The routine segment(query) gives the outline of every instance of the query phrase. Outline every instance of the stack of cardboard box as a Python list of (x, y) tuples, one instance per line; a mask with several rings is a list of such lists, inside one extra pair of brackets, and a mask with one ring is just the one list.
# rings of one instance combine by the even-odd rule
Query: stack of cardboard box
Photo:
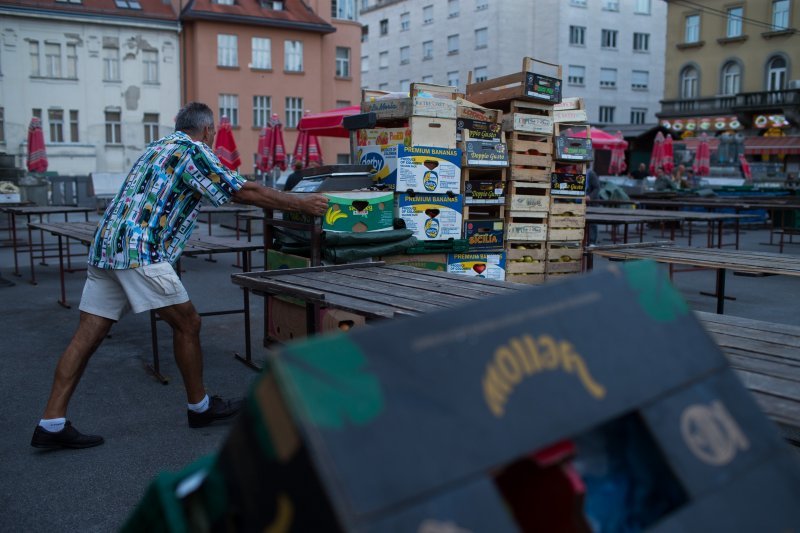
[[(558, 127), (555, 106), (561, 107), (561, 66), (524, 57), (521, 72), (467, 85), (466, 96), (471, 102), (504, 111), (502, 129), (506, 139), (510, 165), (508, 172), (505, 217), (506, 280), (524, 283), (541, 283), (550, 276), (556, 277), (581, 271), (582, 244), (585, 210), (585, 154), (578, 157), (573, 145), (579, 142), (584, 149), (587, 143), (567, 136), (567, 132)], [(563, 111), (578, 109), (579, 104), (572, 99)], [(591, 158), (591, 146), (588, 140), (588, 152)]]

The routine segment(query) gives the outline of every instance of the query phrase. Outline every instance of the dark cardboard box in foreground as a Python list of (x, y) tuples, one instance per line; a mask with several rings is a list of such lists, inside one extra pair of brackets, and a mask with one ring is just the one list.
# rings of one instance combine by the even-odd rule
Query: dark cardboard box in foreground
[(638, 263), (421, 317), (395, 321), (343, 335), (320, 337), (288, 347), (272, 359), (270, 368), (254, 387), (246, 408), (203, 486), (182, 505), (211, 523), (246, 530), (281, 525), (290, 531), (419, 531), (437, 523), (472, 531), (504, 532), (521, 530), (493, 482), (492, 472), (553, 443), (579, 435), (623, 416), (636, 416), (685, 494), (686, 501), (648, 526), (657, 531), (733, 531), (751, 523), (759, 531), (792, 531), (800, 522), (800, 471), (796, 458), (736, 378), (718, 348), (655, 264)]

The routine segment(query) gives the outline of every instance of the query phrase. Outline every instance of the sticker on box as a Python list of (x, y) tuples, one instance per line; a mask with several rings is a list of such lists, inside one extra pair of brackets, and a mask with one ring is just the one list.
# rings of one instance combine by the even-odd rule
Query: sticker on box
[(457, 149), (418, 146), (406, 147), (398, 145), (397, 158), (397, 167), (396, 190), (443, 194), (449, 192), (456, 193), (460, 192), (461, 176), (461, 169), (460, 165), (461, 151)]
[(526, 75), (526, 82), (525, 89), (527, 96), (547, 101), (553, 103), (561, 103), (561, 80), (559, 79), (535, 73), (528, 72)]
[(591, 139), (586, 138), (570, 137), (562, 135), (556, 137), (556, 159), (568, 161), (591, 161), (593, 158), (592, 144)]
[(403, 219), (408, 229), (414, 232), (416, 239), (428, 241), (437, 240), (460, 239), (462, 232), (462, 195), (411, 195), (402, 193), (397, 195), (398, 216)]
[(551, 195), (578, 196), (584, 196), (586, 189), (586, 175), (577, 173), (561, 173), (553, 172), (551, 175)]
[[(457, 139), (462, 140), (473, 139), (501, 142), (501, 125), (497, 123), (482, 121), (478, 120), (459, 118), (456, 123), (457, 129)], [(463, 130), (467, 130), (468, 133), (466, 138), (463, 137)]]
[(367, 146), (376, 145), (385, 146), (403, 144), (407, 146), (411, 146), (411, 128), (371, 128), (357, 130), (356, 136), (357, 138), (357, 146)]
[(484, 180), (469, 180), (464, 183), (464, 192), (465, 204), (472, 205), (476, 204), (485, 205), (503, 205), (505, 202), (504, 187), (504, 183), (500, 181)]
[(379, 145), (369, 145), (359, 147), (357, 153), (357, 159), (361, 165), (370, 165), (375, 169), (376, 173), (372, 178), (376, 183), (387, 186), (389, 190), (394, 190), (397, 179), (398, 145), (383, 146)]
[(465, 157), (467, 166), (474, 166), (503, 167), (508, 166), (508, 156), (507, 145), (504, 143), (489, 141), (470, 140), (465, 142)]
[(503, 281), (505, 280), (505, 253), (478, 253), (448, 254), (448, 272), (465, 275), (473, 277)]
[(504, 244), (504, 221), (500, 219), (492, 220), (468, 220), (464, 222), (464, 235), (468, 242), (470, 249), (481, 250), (503, 248)]
[(393, 192), (373, 192), (355, 191), (353, 192), (325, 193), (329, 200), (329, 206), (323, 218), (323, 230), (337, 232), (362, 232), (392, 230), (393, 226)]

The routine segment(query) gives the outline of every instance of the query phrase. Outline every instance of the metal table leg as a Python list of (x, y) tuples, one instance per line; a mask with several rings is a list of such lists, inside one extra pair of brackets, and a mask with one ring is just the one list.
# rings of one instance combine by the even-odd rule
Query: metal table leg
[(162, 384), (167, 385), (170, 379), (160, 373), (160, 365), (157, 330), (157, 318), (155, 310), (151, 310), (150, 312), (151, 337), (153, 357), (153, 364), (147, 363), (145, 364), (146, 370), (159, 380)]

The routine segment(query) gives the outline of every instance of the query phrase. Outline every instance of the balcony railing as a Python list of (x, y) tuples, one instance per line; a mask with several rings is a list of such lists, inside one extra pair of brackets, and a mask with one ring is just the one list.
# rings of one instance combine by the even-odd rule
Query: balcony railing
[(800, 89), (786, 89), (788, 90), (755, 92), (705, 98), (666, 100), (661, 102), (662, 106), (661, 111), (658, 115), (662, 117), (679, 116), (684, 116), (688, 114), (707, 115), (718, 115), (730, 114), (739, 110), (758, 110), (774, 108), (783, 108), (789, 106), (800, 106)]

